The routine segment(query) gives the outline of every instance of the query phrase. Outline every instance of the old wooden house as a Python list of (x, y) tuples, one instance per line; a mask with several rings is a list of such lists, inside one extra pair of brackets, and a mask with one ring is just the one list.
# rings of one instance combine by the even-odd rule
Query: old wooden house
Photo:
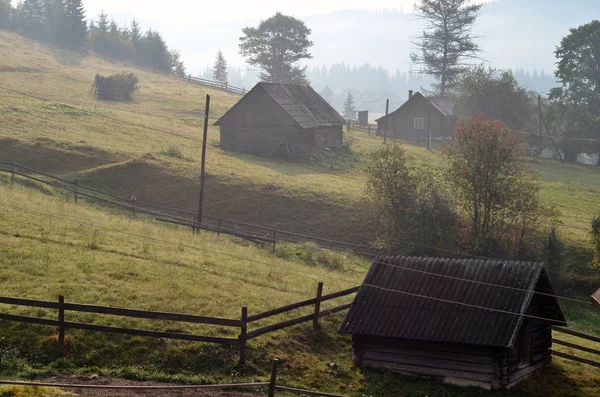
[(221, 146), (226, 149), (259, 154), (291, 154), (310, 150), (314, 148), (336, 148), (342, 145), (344, 118), (309, 85), (259, 83), (215, 123), (220, 129)]
[(552, 325), (567, 325), (543, 266), (539, 263), (525, 262), (406, 257), (377, 258), (370, 269), (339, 331), (344, 334), (352, 334), (353, 358), (358, 366), (386, 369), (402, 374), (438, 379), (448, 383), (494, 389), (509, 388), (551, 361)]
[(592, 304), (596, 305), (600, 305), (600, 289), (599, 289), (593, 293), (591, 297), (592, 303)]
[(455, 110), (455, 107), (449, 97), (427, 97), (418, 92), (414, 94), (412, 90), (409, 93), (409, 99), (396, 110), (376, 120), (377, 124), (377, 135), (382, 136), (386, 133), (387, 137), (411, 140), (418, 140), (428, 138), (430, 133), (433, 140), (434, 139), (450, 138), (454, 136), (458, 117)]

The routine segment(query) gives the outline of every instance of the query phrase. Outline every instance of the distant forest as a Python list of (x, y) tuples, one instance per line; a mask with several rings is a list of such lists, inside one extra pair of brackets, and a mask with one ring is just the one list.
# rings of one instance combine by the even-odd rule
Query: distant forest
[[(410, 71), (390, 73), (387, 69), (366, 64), (358, 67), (344, 64), (336, 64), (329, 66), (315, 66), (307, 68), (307, 76), (312, 86), (320, 93), (327, 86), (333, 93), (333, 97), (329, 100), (336, 109), (341, 110), (348, 93), (352, 93), (355, 98), (357, 109), (366, 109), (376, 112), (385, 112), (385, 99), (390, 99), (390, 108), (395, 109), (406, 100), (409, 90), (419, 91), (428, 90), (432, 81), (430, 77), (416, 74)], [(529, 90), (544, 94), (557, 85), (554, 76), (543, 71), (528, 72), (522, 69), (517, 69), (512, 72), (521, 86)], [(247, 72), (240, 68), (230, 67), (228, 71), (229, 84), (237, 87), (249, 89), (259, 81), (257, 74), (253, 72)], [(213, 72), (211, 68), (207, 68), (199, 77), (207, 79), (213, 79)]]
[(0, 0), (0, 29), (11, 30), (34, 39), (77, 50), (93, 49), (96, 53), (116, 59), (133, 62), (140, 66), (147, 67), (160, 72), (185, 75), (185, 69), (177, 50), (169, 48), (159, 32), (150, 28), (143, 32), (135, 19), (127, 26), (118, 26), (104, 11), (95, 19), (88, 19), (81, 0), (23, 0), (14, 7), (9, 0)]

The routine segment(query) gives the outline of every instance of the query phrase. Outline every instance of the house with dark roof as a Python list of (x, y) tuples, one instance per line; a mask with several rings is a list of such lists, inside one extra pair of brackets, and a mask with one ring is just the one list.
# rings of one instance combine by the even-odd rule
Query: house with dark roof
[(312, 88), (307, 85), (259, 83), (214, 124), (220, 127), (221, 146), (226, 149), (259, 154), (290, 154), (307, 151), (314, 148), (335, 148), (342, 145), (343, 127), (345, 122), (342, 116)]
[(433, 139), (450, 138), (454, 136), (458, 117), (455, 110), (455, 106), (449, 97), (433, 96), (427, 97), (418, 92), (413, 94), (413, 90), (409, 90), (409, 99), (397, 109), (387, 115), (376, 120), (377, 124), (377, 135), (382, 136), (386, 133), (387, 137), (411, 140), (417, 140), (428, 138), (430, 133)]
[(492, 389), (510, 388), (538, 369), (551, 363), (552, 325), (566, 326), (566, 322), (543, 266), (538, 263), (527, 262), (407, 257), (383, 257), (375, 260), (357, 294), (338, 332), (352, 335), (353, 359), (358, 366), (379, 368), (403, 374), (438, 379), (448, 383)]

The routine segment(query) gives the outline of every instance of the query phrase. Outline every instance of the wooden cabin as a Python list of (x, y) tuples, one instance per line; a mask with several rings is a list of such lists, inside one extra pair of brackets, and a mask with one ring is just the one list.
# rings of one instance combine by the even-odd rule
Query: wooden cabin
[(374, 261), (340, 329), (339, 333), (352, 335), (353, 359), (357, 366), (383, 369), (403, 374), (437, 379), (447, 383), (491, 389), (509, 388), (551, 362), (552, 325), (567, 325), (543, 266), (538, 263), (527, 262), (407, 257), (383, 257)]
[(344, 118), (309, 85), (259, 83), (214, 124), (220, 127), (220, 145), (225, 149), (264, 155), (283, 154), (292, 154), (309, 151), (313, 149), (337, 148), (342, 145)]
[(409, 93), (409, 99), (396, 110), (376, 120), (377, 124), (377, 135), (383, 136), (385, 130), (388, 138), (394, 138), (412, 140), (418, 140), (428, 138), (430, 132), (433, 139), (440, 139), (451, 138), (454, 136), (458, 117), (455, 111), (455, 107), (449, 97), (435, 96), (427, 97), (418, 92), (413, 95), (412, 89)]

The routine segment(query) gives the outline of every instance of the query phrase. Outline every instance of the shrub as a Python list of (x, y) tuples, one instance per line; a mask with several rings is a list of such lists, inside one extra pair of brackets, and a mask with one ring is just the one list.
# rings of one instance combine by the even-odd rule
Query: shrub
[(100, 75), (96, 75), (94, 85), (92, 90), (98, 99), (107, 100), (131, 100), (134, 94), (138, 89), (138, 78), (134, 73), (124, 71), (120, 73), (112, 76), (106, 77)]
[(185, 159), (185, 158), (181, 150), (178, 146), (170, 146), (168, 149), (161, 152), (159, 154), (169, 157), (180, 159)]
[(367, 171), (369, 177), (367, 182), (364, 200), (366, 211), (370, 213), (370, 219), (375, 219), (376, 233), (374, 244), (380, 249), (393, 254), (440, 254), (428, 247), (455, 249), (458, 233), (458, 218), (454, 211), (438, 175), (428, 169), (418, 167), (413, 159), (407, 155), (400, 144), (392, 144), (373, 151), (370, 155)]

